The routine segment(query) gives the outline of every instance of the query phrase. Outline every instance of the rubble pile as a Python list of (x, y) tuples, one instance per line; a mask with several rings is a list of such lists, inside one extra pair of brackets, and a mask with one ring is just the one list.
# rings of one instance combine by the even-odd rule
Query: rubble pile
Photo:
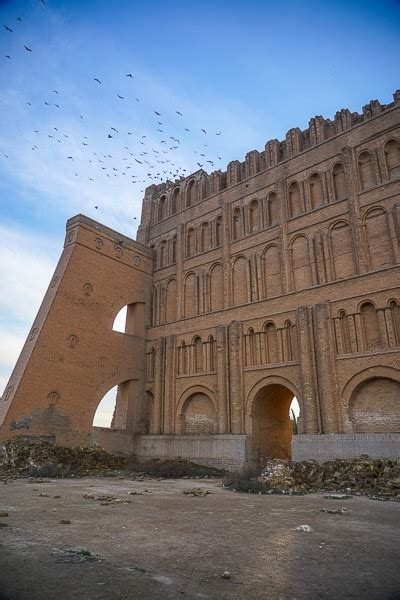
[(110, 471), (126, 469), (128, 462), (128, 458), (110, 454), (97, 447), (66, 447), (57, 445), (50, 441), (38, 441), (26, 440), (18, 438), (5, 442), (1, 456), (1, 464), (3, 475), (7, 473), (33, 477), (59, 477), (78, 476), (98, 474), (104, 474)]
[(134, 476), (137, 481), (146, 477), (164, 479), (191, 478), (212, 478), (224, 476), (225, 472), (211, 467), (196, 464), (184, 459), (163, 460), (155, 459), (142, 463), (137, 462), (134, 456), (123, 456), (108, 453), (98, 447), (66, 447), (58, 445), (51, 441), (20, 438), (15, 438), (0, 445), (0, 481), (4, 481), (17, 476), (40, 477), (78, 477), (92, 475), (114, 475), (118, 474)]
[(312, 460), (299, 462), (294, 462), (287, 460), (271, 459), (266, 462), (260, 475), (257, 479), (261, 493), (301, 494), (320, 491), (344, 492), (354, 494), (366, 495), (382, 499), (388, 498), (400, 500), (400, 459), (371, 459), (366, 455), (362, 455), (358, 458), (351, 460), (334, 460), (318, 463)]

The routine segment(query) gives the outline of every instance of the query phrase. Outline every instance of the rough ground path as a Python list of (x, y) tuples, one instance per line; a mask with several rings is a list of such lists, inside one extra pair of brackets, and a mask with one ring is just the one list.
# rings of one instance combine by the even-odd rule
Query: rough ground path
[[(9, 517), (0, 517), (0, 522), (9, 526), (0, 528), (0, 600), (174, 599), (178, 598), (245, 599), (400, 599), (400, 503), (376, 501), (360, 497), (343, 500), (329, 500), (320, 495), (295, 497), (240, 494), (223, 489), (219, 480), (138, 480), (112, 478), (54, 479), (30, 483), (25, 478), (0, 485), (0, 511), (9, 512)], [(208, 495), (190, 496), (182, 492), (192, 488), (203, 488), (213, 492)], [(307, 524), (312, 528), (311, 532), (295, 531), (296, 526)], [(340, 513), (320, 512), (324, 509), (334, 510), (347, 508)], [(228, 570), (231, 578), (221, 577)]]

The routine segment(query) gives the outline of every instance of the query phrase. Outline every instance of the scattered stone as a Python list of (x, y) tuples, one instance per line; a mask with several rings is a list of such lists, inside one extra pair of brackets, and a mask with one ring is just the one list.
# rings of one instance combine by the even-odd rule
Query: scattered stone
[(88, 499), (92, 499), (98, 501), (100, 501), (101, 506), (106, 506), (120, 504), (130, 504), (132, 500), (119, 498), (111, 495), (102, 495), (88, 494), (84, 494), (84, 498)]
[(40, 497), (48, 497), (48, 494), (44, 493), (40, 493)]
[(223, 574), (220, 576), (224, 579), (231, 579), (231, 575), (229, 571), (225, 570)]
[(313, 530), (309, 525), (305, 524), (304, 525), (300, 525), (294, 528), (295, 531), (300, 531), (309, 533), (314, 531)]
[(0, 511), (0, 518), (9, 517), (9, 513), (4, 511)]
[(196, 497), (200, 497), (208, 495), (213, 493), (212, 491), (205, 488), (189, 488), (191, 489), (187, 489), (183, 490), (183, 494), (190, 496)]
[(329, 514), (345, 514), (348, 512), (346, 508), (343, 507), (339, 509), (321, 509), (320, 513), (321, 512)]
[(54, 498), (57, 499), (62, 497), (59, 495), (55, 495)]
[(137, 491), (129, 491), (128, 494), (131, 495), (143, 495), (143, 492)]
[(352, 497), (351, 495), (347, 494), (342, 494), (337, 493), (333, 494), (328, 494), (323, 496), (325, 499), (342, 500), (348, 499)]
[(61, 524), (67, 525), (72, 523), (71, 522), (69, 519), (61, 519), (60, 521), (60, 525)]
[(4, 528), (9, 526), (8, 524), (1, 522), (0, 523), (0, 528)]

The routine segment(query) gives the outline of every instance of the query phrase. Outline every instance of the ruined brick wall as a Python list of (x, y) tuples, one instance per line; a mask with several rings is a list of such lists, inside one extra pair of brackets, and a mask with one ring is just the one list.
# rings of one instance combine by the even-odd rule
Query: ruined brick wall
[[(400, 232), (400, 92), (395, 93), (393, 102), (385, 106), (374, 100), (364, 107), (362, 114), (339, 110), (333, 120), (314, 117), (306, 130), (291, 129), (283, 141), (267, 141), (264, 151), (250, 151), (243, 162), (232, 161), (225, 172), (204, 173), (203, 169), (180, 181), (146, 188), (137, 243), (81, 215), (69, 221), (64, 252), (28, 339), (0, 403), (1, 439), (17, 434), (48, 435), (69, 443), (93, 441), (92, 419), (97, 406), (105, 392), (118, 383), (119, 391), (113, 426), (131, 433), (188, 436), (248, 436), (259, 453), (273, 453), (269, 439), (276, 438), (279, 455), (290, 455), (290, 436), (286, 411), (293, 395), (300, 403), (299, 433), (310, 438), (316, 434), (360, 434), (400, 432), (400, 360), (399, 242)], [(113, 318), (124, 304), (130, 305), (127, 334), (111, 332)]]
[(395, 93), (393, 102), (385, 106), (374, 100), (363, 108), (362, 115), (341, 109), (332, 120), (316, 117), (310, 120), (308, 130), (291, 129), (283, 142), (276, 140), (268, 141), (263, 152), (250, 151), (244, 162), (232, 161), (225, 172), (217, 171), (208, 176), (202, 169), (183, 180), (146, 188), (138, 240), (154, 249), (156, 258), (153, 282), (152, 324), (147, 339), (147, 393), (153, 405), (152, 433), (182, 433), (186, 401), (200, 393), (208, 396), (213, 407), (214, 432), (251, 434), (254, 427), (254, 399), (264, 387), (282, 385), (298, 398), (301, 410), (299, 433), (399, 432), (400, 353), (399, 252), (400, 220), (400, 92)]

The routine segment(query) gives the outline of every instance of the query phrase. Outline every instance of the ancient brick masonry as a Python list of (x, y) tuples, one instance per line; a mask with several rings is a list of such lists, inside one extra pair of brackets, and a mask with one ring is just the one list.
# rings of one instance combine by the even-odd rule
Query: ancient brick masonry
[[(185, 179), (147, 188), (136, 242), (126, 239), (126, 245), (144, 259), (140, 268), (113, 255), (114, 270), (108, 267), (112, 245), (119, 245), (106, 236), (109, 252), (96, 245), (96, 226), (114, 238), (119, 235), (81, 216), (70, 221), (67, 230), (91, 231), (81, 250), (79, 275), (68, 266), (63, 288), (44, 302), (60, 303), (66, 328), (45, 333), (51, 310), (34, 324), (39, 334), (33, 351), (26, 345), (1, 402), (4, 419), (1, 436), (8, 437), (28, 422), (31, 433), (42, 418), (30, 418), (36, 410), (57, 412), (57, 439), (70, 437), (62, 432), (80, 430), (90, 437), (88, 426), (103, 392), (116, 383), (120, 384), (113, 435), (121, 446), (131, 438), (139, 456), (185, 456), (213, 464), (236, 465), (265, 456), (317, 455), (323, 438), (325, 455), (357, 455), (361, 450), (389, 457), (400, 436), (400, 308), (399, 296), (400, 178), (400, 92), (396, 92), (392, 103), (384, 105), (372, 100), (360, 114), (341, 109), (332, 120), (314, 117), (306, 130), (290, 129), (284, 141), (268, 141), (263, 152), (249, 151), (244, 162), (232, 161), (225, 172), (217, 171), (208, 176), (202, 169)], [(91, 285), (103, 319), (101, 356), (109, 378), (102, 375), (102, 363), (86, 361), (98, 332), (90, 331), (80, 355), (77, 351), (89, 320), (75, 289), (80, 279)], [(146, 348), (146, 366), (137, 350), (140, 344), (128, 329), (125, 336), (111, 331), (112, 319), (124, 301), (132, 314), (140, 308), (148, 317), (148, 328), (139, 335)], [(66, 361), (53, 361), (50, 375), (47, 351), (66, 337), (67, 329), (76, 355), (65, 374)], [(94, 381), (86, 421), (82, 416), (82, 397), (73, 396), (74, 410), (65, 412), (70, 399), (71, 376), (77, 391), (83, 389), (83, 375)], [(294, 395), (300, 404), (299, 435), (292, 437), (288, 411)], [(112, 358), (115, 335), (122, 336)], [(95, 265), (92, 281), (84, 274)], [(79, 321), (75, 323), (71, 311), (77, 310)], [(59, 420), (68, 414), (68, 427)], [(54, 389), (60, 398), (47, 396)]]

